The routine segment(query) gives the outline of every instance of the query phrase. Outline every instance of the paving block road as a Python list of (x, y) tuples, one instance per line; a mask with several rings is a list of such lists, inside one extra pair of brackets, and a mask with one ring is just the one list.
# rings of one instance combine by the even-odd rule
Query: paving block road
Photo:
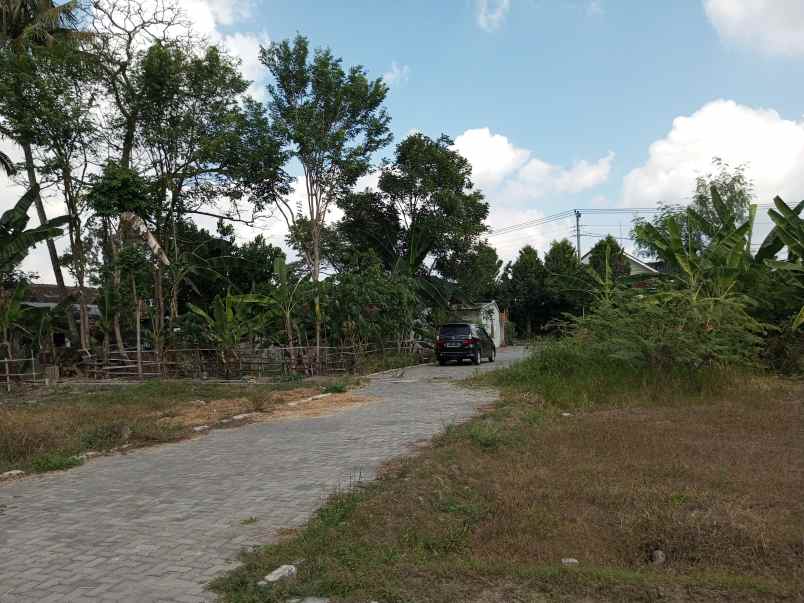
[(128, 454), (99, 457), (71, 471), (36, 476), (0, 484), (0, 603), (55, 602), (202, 602), (216, 599), (204, 588), (210, 580), (235, 565), (241, 548), (273, 541), (278, 530), (301, 525), (333, 490), (356, 479), (370, 479), (382, 462), (411, 450), (414, 443), (431, 437), (450, 423), (464, 420), (498, 395), (492, 390), (462, 387), (453, 381), (515, 361), (523, 355), (523, 349), (510, 348), (499, 351), (496, 364), (484, 363), (480, 366), (421, 366), (375, 376), (355, 392), (372, 400), (366, 405), (350, 407), (329, 416), (281, 419), (215, 431), (188, 441), (136, 450)]

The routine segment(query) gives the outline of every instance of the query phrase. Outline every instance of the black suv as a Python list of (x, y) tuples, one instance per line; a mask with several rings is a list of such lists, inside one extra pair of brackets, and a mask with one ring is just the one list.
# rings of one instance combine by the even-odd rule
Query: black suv
[(445, 365), (448, 361), (453, 360), (460, 362), (465, 359), (471, 360), (473, 364), (479, 365), (482, 357), (492, 362), (496, 359), (496, 348), (493, 341), (484, 328), (476, 324), (455, 322), (446, 324), (440, 327), (436, 343), (436, 355), (440, 365)]

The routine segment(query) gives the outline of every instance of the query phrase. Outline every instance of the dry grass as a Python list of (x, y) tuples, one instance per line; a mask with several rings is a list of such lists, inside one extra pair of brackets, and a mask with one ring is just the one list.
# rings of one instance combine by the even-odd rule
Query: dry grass
[(122, 446), (135, 447), (177, 440), (194, 435), (193, 426), (205, 425), (214, 426), (221, 420), (246, 413), (270, 413), (285, 406), (290, 401), (301, 400), (320, 393), (330, 382), (321, 382), (320, 386), (312, 387), (295, 384), (209, 384), (172, 381), (156, 381), (137, 385), (92, 387), (66, 386), (30, 391), (26, 399), (0, 403), (0, 473), (12, 469), (34, 472), (66, 468), (77, 464), (75, 456), (87, 451), (108, 451)]
[[(498, 408), (463, 425), (450, 428), (416, 456), (394, 464), (380, 480), (358, 490), (336, 494), (308, 526), (290, 538), (244, 557), (245, 565), (214, 585), (231, 602), (282, 601), (291, 596), (334, 596), (343, 601), (412, 602), (590, 600), (746, 600), (800, 600), (804, 595), (804, 443), (801, 436), (803, 384), (768, 377), (734, 376), (732, 383), (720, 383), (720, 393), (683, 397), (676, 394), (640, 407), (630, 395), (616, 397), (617, 403), (572, 409), (567, 417), (531, 387), (509, 385)], [(276, 566), (303, 558), (298, 578), (274, 587), (260, 587), (255, 583)], [(662, 566), (653, 566), (650, 555), (660, 548), (668, 559)], [(578, 568), (563, 568), (561, 558), (578, 558)]]

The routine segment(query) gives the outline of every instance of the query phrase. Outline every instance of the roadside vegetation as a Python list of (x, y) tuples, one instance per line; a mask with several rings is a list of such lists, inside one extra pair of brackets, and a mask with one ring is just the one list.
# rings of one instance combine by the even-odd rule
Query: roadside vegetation
[(52, 388), (31, 390), (25, 395), (18, 394), (14, 400), (0, 398), (0, 473), (11, 470), (39, 472), (71, 468), (83, 462), (82, 454), (89, 452), (101, 453), (174, 441), (197, 435), (194, 427), (217, 427), (241, 424), (247, 419), (231, 420), (235, 417), (249, 413), (268, 413), (289, 401), (302, 399), (322, 393), (345, 393), (352, 380), (321, 379), (314, 382), (291, 382), (275, 384), (206, 384), (195, 382), (161, 380), (138, 384), (110, 386), (60, 386)]
[[(696, 381), (650, 373), (639, 378), (622, 371), (613, 376), (604, 366), (564, 370), (564, 389), (558, 383), (556, 365), (534, 356), (523, 364), (479, 378), (479, 384), (502, 387), (502, 398), (494, 410), (462, 425), (448, 428), (427, 450), (388, 466), (380, 480), (334, 495), (308, 525), (282, 542), (243, 555), (244, 565), (212, 585), (226, 602), (284, 601), (293, 596), (332, 596), (335, 600), (401, 602), (592, 600), (791, 600), (802, 595), (801, 521), (804, 516), (804, 489), (799, 478), (804, 454), (799, 422), (803, 384), (749, 372), (720, 371), (701, 373)], [(303, 558), (296, 579), (266, 587), (256, 583), (278, 566)], [(561, 565), (565, 558), (578, 559), (578, 566)]]
[[(678, 268), (649, 287), (632, 287), (614, 268), (611, 246), (603, 244), (600, 270), (586, 274), (596, 285), (591, 303), (580, 316), (565, 315), (556, 336), (540, 340), (524, 362), (475, 378), (472, 385), (498, 387), (502, 398), (492, 410), (435, 438), (431, 449), (392, 465), (378, 481), (336, 494), (306, 526), (285, 541), (243, 555), (244, 565), (212, 585), (227, 602), (283, 601), (294, 595), (331, 596), (337, 600), (402, 602), (592, 600), (794, 600), (804, 595), (801, 525), (804, 518), (804, 443), (799, 435), (804, 386), (800, 378), (779, 376), (778, 369), (796, 374), (801, 364), (779, 364), (776, 372), (768, 370), (767, 331), (775, 329), (762, 320), (775, 303), (772, 297), (749, 296), (747, 284), (777, 266), (784, 288), (787, 272), (796, 273), (796, 258), (784, 265), (768, 258), (778, 232), (774, 230), (759, 253), (751, 254), (750, 233), (755, 207), (742, 218), (728, 212), (715, 186), (710, 194), (719, 217), (717, 225), (690, 209), (706, 236), (698, 247), (684, 242), (677, 216), (641, 228), (664, 259)], [(797, 242), (788, 233), (803, 232), (797, 213), (777, 199), (775, 220), (792, 250)], [(800, 297), (789, 298), (786, 318), (775, 330), (800, 345)], [(277, 584), (258, 584), (274, 567), (302, 558), (297, 577)]]

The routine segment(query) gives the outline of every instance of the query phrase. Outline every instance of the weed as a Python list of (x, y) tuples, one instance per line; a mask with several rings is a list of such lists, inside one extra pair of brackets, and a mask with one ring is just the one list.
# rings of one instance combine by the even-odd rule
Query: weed
[(84, 461), (76, 456), (67, 455), (55, 452), (35, 457), (30, 461), (30, 465), (33, 471), (37, 473), (51, 471), (62, 470), (81, 465)]
[(80, 446), (82, 450), (106, 450), (124, 444), (131, 430), (123, 422), (114, 422), (112, 423), (96, 425), (80, 433)]
[(245, 526), (248, 525), (252, 525), (257, 523), (257, 518), (254, 516), (250, 516), (250, 517), (240, 520), (240, 524)]
[[(188, 435), (189, 429), (179, 419), (199, 398), (212, 403), (219, 400), (231, 400), (234, 394), (245, 406), (258, 403), (265, 410), (275, 403), (272, 396), (276, 391), (295, 388), (294, 383), (236, 386), (163, 380), (123, 386), (97, 386), (89, 388), (66, 385), (36, 390), (36, 403), (7, 402), (0, 404), (0, 472), (16, 468), (35, 471), (47, 471), (48, 462), (38, 461), (39, 469), (32, 467), (33, 460), (56, 454), (70, 457), (87, 450), (107, 450), (127, 443), (137, 446), (177, 440)], [(60, 469), (64, 463), (55, 463)]]
[(468, 435), (472, 442), (484, 450), (494, 450), (498, 448), (503, 441), (503, 437), (502, 432), (499, 426), (488, 421), (477, 421), (471, 423), (468, 429)]
[[(430, 447), (382, 472), (382, 478), (360, 489), (336, 493), (304, 528), (285, 541), (244, 555), (244, 565), (212, 584), (224, 601), (273, 601), (326, 595), (345, 601), (426, 601), (655, 600), (663, 597), (699, 600), (795, 599), (802, 590), (800, 525), (802, 486), (791, 466), (804, 456), (796, 416), (802, 398), (798, 384), (712, 368), (685, 384), (680, 374), (662, 375), (644, 371), (625, 371), (602, 360), (586, 366), (570, 366), (548, 355), (475, 380), (503, 386), (503, 400), (492, 410), (461, 425), (447, 426)], [(258, 592), (255, 585), (266, 573), (290, 559), (306, 559), (295, 580)], [(667, 555), (666, 567), (654, 568), (649, 559), (657, 547)], [(575, 556), (582, 564), (568, 572), (559, 560)], [(562, 410), (582, 408), (570, 421), (560, 417)]]
[(341, 382), (335, 382), (324, 387), (322, 392), (332, 394), (345, 393), (348, 388), (346, 384)]

